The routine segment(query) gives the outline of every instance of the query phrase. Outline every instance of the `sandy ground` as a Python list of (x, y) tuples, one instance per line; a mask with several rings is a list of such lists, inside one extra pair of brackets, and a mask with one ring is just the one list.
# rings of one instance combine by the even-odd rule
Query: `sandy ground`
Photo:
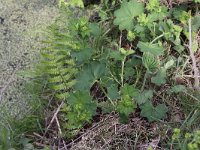
[(58, 13), (58, 10), (56, 6), (56, 0), (0, 0), (0, 120), (7, 115), (15, 115), (21, 113), (25, 113), (27, 109), (27, 103), (28, 99), (21, 89), (23, 81), (18, 77), (17, 73), (27, 68), (35, 62), (34, 58), (37, 52), (36, 51), (42, 47), (40, 42), (43, 37), (43, 32), (46, 26), (50, 25), (50, 23), (54, 20)]

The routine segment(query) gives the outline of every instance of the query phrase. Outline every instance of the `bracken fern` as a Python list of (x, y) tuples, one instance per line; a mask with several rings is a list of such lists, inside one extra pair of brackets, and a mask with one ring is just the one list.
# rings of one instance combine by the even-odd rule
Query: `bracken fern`
[(77, 43), (73, 42), (72, 38), (66, 30), (64, 32), (60, 29), (58, 25), (54, 24), (49, 27), (50, 34), (49, 32), (48, 41), (43, 41), (49, 45), (41, 50), (42, 58), (42, 63), (44, 67), (44, 72), (47, 77), (49, 82), (49, 87), (56, 92), (56, 97), (60, 99), (64, 100), (69, 96), (69, 92), (74, 84), (76, 83), (74, 77), (77, 72), (77, 69), (75, 68), (75, 64), (74, 60), (70, 57), (70, 52), (74, 49), (76, 49), (76, 44)]

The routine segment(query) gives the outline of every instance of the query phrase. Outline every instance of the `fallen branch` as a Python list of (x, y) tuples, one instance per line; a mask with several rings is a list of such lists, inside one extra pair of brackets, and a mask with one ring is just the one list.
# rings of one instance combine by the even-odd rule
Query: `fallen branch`
[(196, 90), (200, 90), (199, 83), (199, 77), (198, 79), (199, 75), (199, 71), (197, 67), (196, 59), (194, 55), (194, 53), (192, 49), (192, 32), (191, 21), (191, 17), (188, 22), (189, 24), (189, 46), (190, 56), (192, 60), (192, 64), (194, 73), (194, 87)]
[(51, 126), (54, 121), (57, 117), (57, 115), (64, 104), (63, 100), (62, 102), (57, 109), (54, 114), (48, 126), (47, 127), (43, 136), (45, 136), (48, 130)]

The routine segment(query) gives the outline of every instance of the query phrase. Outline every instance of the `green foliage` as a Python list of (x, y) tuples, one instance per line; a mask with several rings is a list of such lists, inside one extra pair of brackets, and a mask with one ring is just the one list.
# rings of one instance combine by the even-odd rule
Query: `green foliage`
[(142, 58), (143, 64), (147, 70), (149, 72), (147, 73), (152, 73), (158, 70), (160, 65), (160, 63), (159, 59), (155, 56), (148, 52), (144, 53)]
[(151, 90), (145, 90), (141, 92), (135, 97), (137, 98), (135, 98), (138, 104), (140, 105), (146, 103), (146, 102), (151, 100), (153, 97), (153, 91)]
[(166, 83), (166, 70), (162, 68), (157, 72), (156, 76), (155, 76), (151, 78), (151, 82), (159, 86)]
[(186, 91), (186, 87), (182, 85), (176, 85), (171, 88), (171, 92), (177, 93), (181, 92), (185, 92)]
[(141, 113), (141, 115), (142, 117), (146, 117), (150, 122), (153, 121), (164, 118), (168, 109), (164, 104), (160, 104), (155, 107), (153, 105), (150, 101), (147, 101), (145, 104), (140, 106), (141, 110), (142, 108)]
[(119, 93), (117, 84), (112, 84), (106, 89), (108, 90), (107, 95), (111, 100), (115, 100), (119, 99), (120, 96)]
[(174, 145), (174, 149), (178, 149), (193, 150), (198, 150), (200, 147), (200, 131), (198, 130), (195, 131), (191, 133), (189, 132), (185, 132), (179, 129), (180, 128), (175, 128), (173, 134), (171, 138), (172, 142), (170, 142)]
[(72, 49), (76, 48), (76, 47), (75, 43), (70, 39), (73, 38), (69, 36), (67, 32), (64, 34), (59, 31), (59, 27), (54, 24), (48, 29), (52, 32), (49, 34), (49, 38), (47, 42), (46, 40), (45, 43), (48, 43), (48, 47), (45, 48), (41, 50), (42, 58), (43, 56), (42, 62), (41, 62), (44, 69), (43, 72), (45, 76), (48, 76), (49, 85), (52, 89), (56, 91), (56, 96), (60, 99), (64, 99), (68, 98), (69, 94), (68, 91), (73, 87), (76, 82), (73, 78), (77, 72), (77, 70), (75, 67), (75, 63), (73, 59), (71, 58), (70, 53)]
[(70, 0), (69, 3), (70, 5), (75, 6), (82, 7), (83, 9), (84, 5), (84, 4), (82, 0)]
[(119, 29), (122, 30), (126, 29), (127, 30), (132, 30), (134, 26), (133, 23), (134, 20), (133, 19), (137, 16), (138, 16), (142, 13), (143, 13), (144, 8), (143, 4), (136, 1), (136, 0), (132, 0), (129, 2), (124, 1), (121, 5), (121, 8), (117, 10), (116, 10), (114, 14), (116, 18), (115, 19), (113, 23), (116, 25), (119, 25)]
[(79, 90), (89, 90), (95, 81), (105, 74), (106, 74), (107, 70), (106, 68), (106, 64), (102, 62), (94, 61), (89, 64), (84, 65), (82, 69), (83, 70), (79, 72), (76, 77), (77, 81), (77, 82), (74, 87), (74, 89)]
[(70, 108), (69, 109), (67, 113), (67, 117), (68, 121), (65, 126), (66, 128), (71, 130), (73, 129), (77, 129), (81, 128), (84, 123), (89, 122), (92, 118), (93, 114), (94, 116), (96, 112), (96, 105), (94, 101), (92, 101), (92, 97), (86, 92), (76, 91), (78, 92), (72, 93), (71, 92), (69, 99), (68, 97), (67, 103), (68, 103)]
[(2, 128), (0, 125), (0, 134), (1, 132), (0, 137), (0, 148), (1, 150), (5, 150), (10, 148), (11, 144), (9, 138), (10, 140), (10, 134), (8, 129), (2, 126)]
[(58, 3), (59, 7), (65, 6), (64, 7), (68, 6), (77, 7), (83, 8), (84, 6), (84, 4), (82, 0), (71, 0), (67, 1), (63, 0), (59, 0)]
[(128, 117), (130, 113), (134, 112), (137, 107), (136, 102), (132, 99), (138, 94), (138, 90), (136, 89), (131, 85), (125, 84), (121, 89), (121, 101), (118, 103), (117, 108), (118, 113), (119, 111), (120, 117), (122, 122), (126, 122), (128, 121)]
[(167, 70), (171, 68), (169, 67), (172, 67), (174, 63), (174, 62), (175, 61), (171, 60), (167, 62), (164, 67), (160, 68), (160, 69), (156, 74), (155, 76), (151, 78), (151, 82), (157, 85), (157, 86), (161, 86), (161, 85), (166, 83), (167, 74)]
[[(93, 117), (96, 113), (97, 106), (104, 112), (108, 113), (112, 111), (118, 112), (122, 122), (127, 122), (131, 113), (134, 113), (137, 107), (141, 110), (140, 116), (146, 118), (151, 122), (164, 119), (169, 108), (163, 103), (157, 103), (154, 107), (154, 98), (157, 92), (150, 89), (162, 89), (166, 83), (172, 85), (169, 78), (171, 69), (174, 68), (177, 58), (185, 49), (181, 35), (183, 34), (188, 38), (187, 24), (188, 20), (191, 16), (191, 13), (186, 11), (188, 9), (174, 8), (172, 12), (165, 7), (161, 5), (159, 0), (155, 0), (149, 1), (145, 4), (134, 0), (118, 2), (116, 1), (103, 1), (100, 6), (95, 6), (95, 11), (99, 15), (89, 16), (87, 15), (94, 11), (94, 6), (90, 11), (77, 8), (79, 12), (69, 12), (76, 6), (83, 7), (82, 1), (77, 0), (65, 5), (66, 11), (63, 15), (69, 15), (60, 22), (57, 22), (49, 28), (50, 35), (46, 43), (49, 45), (41, 51), (42, 56), (43, 75), (48, 82), (48, 88), (56, 94), (55, 100), (61, 100), (66, 102), (61, 114), (62, 118), (62, 126), (69, 134), (74, 131), (77, 133), (86, 123), (90, 123)], [(194, 23), (194, 31), (199, 29), (199, 19), (197, 15), (196, 17), (192, 18)], [(177, 93), (182, 91), (182, 87), (171, 87), (171, 92)], [(196, 50), (197, 45), (193, 45)]]
[(164, 51), (164, 48), (158, 45), (159, 44), (155, 44), (144, 42), (139, 42), (137, 46), (140, 48), (140, 51), (145, 52), (147, 52), (155, 56), (163, 55)]
[(196, 3), (200, 3), (200, 0), (192, 0)]

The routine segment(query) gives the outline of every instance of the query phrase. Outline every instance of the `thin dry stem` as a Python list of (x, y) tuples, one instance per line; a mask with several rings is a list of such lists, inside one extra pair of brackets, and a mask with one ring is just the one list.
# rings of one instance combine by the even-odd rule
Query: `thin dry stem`
[(64, 104), (63, 100), (62, 102), (57, 109), (54, 114), (47, 128), (46, 129), (45, 134), (44, 132), (44, 137), (45, 135), (52, 124), (53, 122), (57, 117), (57, 115)]

